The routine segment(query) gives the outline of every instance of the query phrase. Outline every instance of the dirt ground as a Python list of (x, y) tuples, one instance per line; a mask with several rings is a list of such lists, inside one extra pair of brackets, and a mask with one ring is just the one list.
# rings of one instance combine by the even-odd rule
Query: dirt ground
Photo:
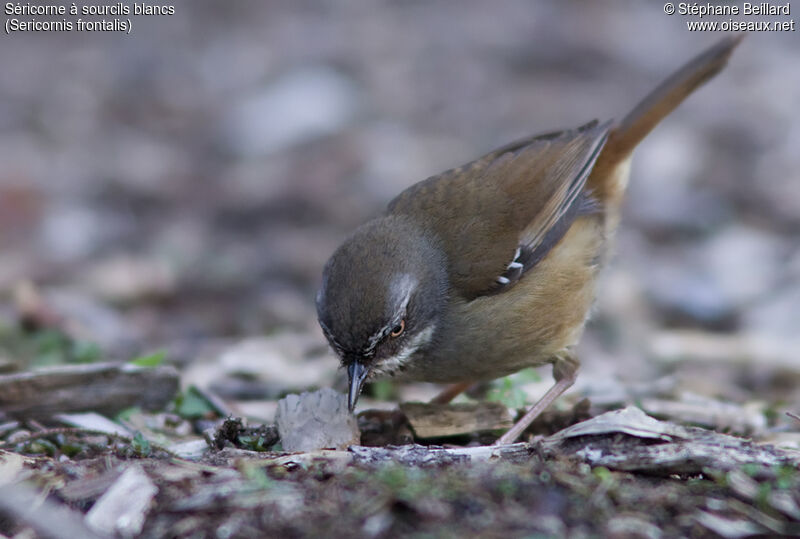
[[(398, 403), (429, 400), (440, 389), (430, 384), (372, 383), (359, 404), (362, 449), (288, 454), (274, 425), (280, 398), (329, 387), (344, 391), (344, 376), (317, 326), (314, 299), (324, 262), (345, 236), (411, 184), (527, 134), (620, 117), (666, 75), (724, 33), (687, 31), (686, 22), (700, 17), (665, 14), (663, 5), (617, 1), (381, 2), (203, 2), (176, 3), (173, 15), (131, 16), (132, 32), (20, 32), (0, 37), (0, 436), (0, 536), (23, 537), (113, 533), (146, 537), (331, 536), (634, 537), (800, 535), (800, 419), (800, 300), (800, 57), (795, 32), (751, 32), (721, 74), (684, 104), (638, 148), (613, 264), (606, 270), (590, 324), (579, 349), (582, 365), (577, 383), (511, 454), (464, 455), (495, 440), (497, 428), (427, 439), (397, 411)], [(459, 403), (498, 403), (514, 414), (553, 383), (549, 371), (524, 372), (476, 389)], [(659, 421), (658, 428), (701, 428), (675, 434), (645, 434), (627, 426), (558, 440), (561, 429), (632, 405)], [(794, 15), (733, 17), (742, 21), (791, 20)], [(67, 368), (48, 382), (23, 376)], [(731, 435), (696, 445), (708, 432)]]

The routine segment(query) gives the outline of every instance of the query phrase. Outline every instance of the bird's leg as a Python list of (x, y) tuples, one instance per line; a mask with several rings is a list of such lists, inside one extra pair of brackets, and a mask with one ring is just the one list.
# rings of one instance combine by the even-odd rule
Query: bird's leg
[(562, 394), (575, 383), (579, 362), (570, 354), (557, 358), (553, 365), (553, 375), (556, 380), (556, 382), (537, 403), (532, 406), (523, 417), (519, 420), (502, 436), (496, 441), (494, 445), (501, 445), (513, 443), (531, 424), (534, 420), (558, 398)]
[(452, 401), (456, 397), (471, 387), (472, 383), (468, 382), (458, 383), (449, 385), (430, 401), (431, 404), (446, 404)]

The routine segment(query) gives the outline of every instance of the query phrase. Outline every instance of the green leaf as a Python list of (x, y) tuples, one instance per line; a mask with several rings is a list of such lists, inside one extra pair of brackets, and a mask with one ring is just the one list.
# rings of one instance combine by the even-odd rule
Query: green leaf
[(166, 357), (166, 351), (162, 350), (146, 355), (140, 356), (129, 361), (129, 364), (142, 367), (156, 367), (162, 365)]
[(176, 410), (179, 415), (187, 419), (195, 419), (205, 417), (215, 413), (215, 409), (199, 392), (194, 386), (190, 386), (187, 390), (183, 392), (176, 397)]
[(65, 455), (70, 458), (74, 457), (84, 450), (83, 446), (79, 444), (65, 443), (60, 446), (60, 451)]
[(151, 452), (151, 448), (150, 443), (141, 433), (137, 431), (134, 436), (131, 443), (131, 447), (136, 455), (140, 457), (146, 457), (150, 456)]
[(265, 446), (265, 438), (261, 436), (252, 435), (245, 435), (241, 436), (238, 436), (238, 440), (244, 449), (255, 451), (265, 452), (270, 450), (270, 446)]
[(597, 466), (592, 469), (592, 473), (599, 479), (604, 483), (609, 483), (613, 482), (613, 476), (608, 468), (601, 466)]

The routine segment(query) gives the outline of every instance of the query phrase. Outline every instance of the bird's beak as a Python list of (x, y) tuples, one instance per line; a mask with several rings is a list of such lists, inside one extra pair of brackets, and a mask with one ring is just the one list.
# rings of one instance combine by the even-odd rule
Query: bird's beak
[(347, 368), (349, 383), (349, 387), (348, 404), (350, 412), (353, 412), (357, 402), (364, 383), (370, 370), (361, 363), (357, 361), (353, 361)]

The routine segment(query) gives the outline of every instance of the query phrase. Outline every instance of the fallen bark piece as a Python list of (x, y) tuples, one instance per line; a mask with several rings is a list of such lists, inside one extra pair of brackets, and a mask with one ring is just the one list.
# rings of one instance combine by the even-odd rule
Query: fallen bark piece
[[(266, 465), (304, 466), (317, 461), (335, 461), (338, 466), (351, 463), (379, 466), (391, 461), (406, 466), (433, 467), (499, 460), (525, 462), (538, 456), (575, 456), (592, 465), (624, 471), (662, 475), (707, 473), (713, 471), (730, 471), (747, 464), (762, 466), (766, 469), (777, 466), (800, 467), (800, 451), (784, 450), (766, 445), (760, 445), (746, 439), (725, 435), (699, 428), (682, 426), (654, 419), (633, 406), (625, 409), (606, 413), (563, 430), (534, 444), (520, 443), (506, 445), (451, 448), (416, 445), (373, 447), (353, 445), (346, 451), (321, 451), (280, 456), (236, 450), (235, 456), (259, 459)], [(795, 503), (777, 494), (766, 499), (776, 510), (792, 517), (800, 511)], [(226, 448), (217, 455), (233, 450)]]
[(466, 434), (504, 430), (510, 428), (513, 423), (507, 407), (499, 403), (489, 402), (479, 402), (477, 403), (443, 404), (425, 403), (405, 403), (400, 405), (400, 410), (404, 413), (417, 437), (421, 439), (439, 438)]
[(92, 507), (85, 517), (86, 524), (97, 533), (107, 535), (117, 534), (127, 537), (138, 535), (141, 531), (152, 501), (157, 493), (158, 489), (139, 465), (133, 465), (125, 471)]
[(167, 366), (151, 368), (124, 364), (98, 363), (79, 365), (66, 365), (40, 369), (29, 372), (0, 376), (0, 411), (17, 418), (35, 418), (48, 417), (58, 413), (78, 412), (90, 410), (105, 415), (113, 415), (129, 407), (138, 406), (147, 410), (159, 410), (173, 399), (178, 389), (179, 375), (175, 368)]
[(388, 461), (392, 461), (408, 466), (431, 467), (460, 463), (479, 462), (485, 462), (495, 460), (508, 460), (514, 462), (522, 462), (530, 459), (532, 454), (530, 445), (523, 442), (499, 446), (483, 446), (456, 448), (447, 448), (431, 446), (411, 445), (383, 448), (359, 446), (352, 446), (348, 449), (354, 456), (354, 461), (363, 464), (382, 464)]
[(498, 460), (505, 460), (515, 462), (523, 462), (529, 460), (533, 453), (529, 444), (521, 442), (502, 446), (483, 446), (456, 448), (446, 448), (438, 446), (424, 446), (416, 444), (400, 446), (380, 447), (371, 447), (355, 445), (350, 446), (347, 451), (337, 450), (326, 450), (264, 458), (259, 454), (264, 465), (273, 466), (295, 466), (306, 467), (315, 463), (326, 462), (335, 469), (342, 469), (352, 463), (356, 463), (369, 466), (381, 466), (391, 461), (405, 466), (428, 467), (435, 467), (460, 463), (483, 462)]
[(623, 471), (641, 471), (659, 474), (697, 474), (707, 469), (720, 470), (731, 470), (746, 464), (754, 464), (769, 467), (779, 465), (800, 466), (800, 452), (778, 449), (774, 447), (758, 445), (749, 440), (721, 434), (696, 427), (685, 427), (653, 419), (637, 408), (630, 407), (623, 410), (606, 413), (563, 430), (541, 441), (543, 449), (554, 454), (578, 456), (593, 466), (602, 466)]
[(283, 449), (290, 452), (297, 451), (312, 451), (328, 448), (342, 449), (360, 442), (360, 434), (356, 418), (348, 409), (346, 396), (329, 388), (325, 388), (317, 391), (290, 395), (279, 401), (276, 419)]

